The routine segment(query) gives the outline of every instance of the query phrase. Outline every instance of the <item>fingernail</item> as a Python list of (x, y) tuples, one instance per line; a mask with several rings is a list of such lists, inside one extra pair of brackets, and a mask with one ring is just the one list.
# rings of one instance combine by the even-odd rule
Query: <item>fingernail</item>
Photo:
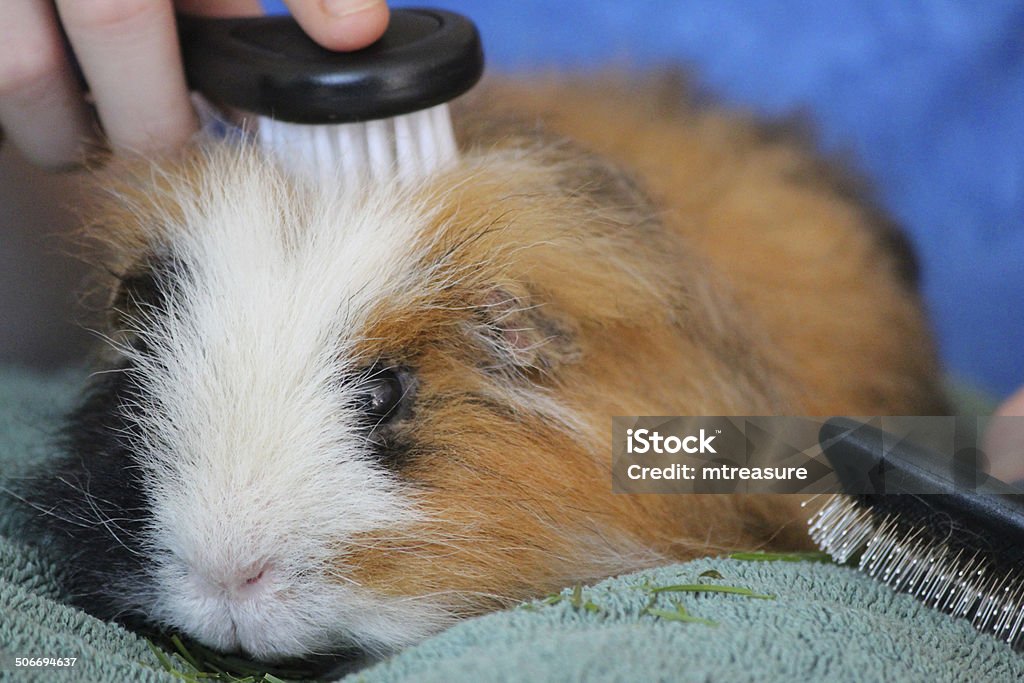
[(335, 17), (342, 17), (356, 14), (375, 7), (380, 4), (379, 0), (322, 0), (321, 4), (325, 13)]

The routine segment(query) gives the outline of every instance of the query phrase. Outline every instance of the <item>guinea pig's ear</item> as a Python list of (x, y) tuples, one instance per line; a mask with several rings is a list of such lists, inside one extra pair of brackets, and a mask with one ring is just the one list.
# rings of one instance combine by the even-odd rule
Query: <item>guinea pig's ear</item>
[(489, 356), (485, 366), (488, 371), (530, 376), (549, 374), (561, 366), (578, 361), (580, 355), (575, 328), (567, 318), (533, 296), (524, 288), (513, 285), (502, 285), (491, 288), (479, 297), (470, 331)]

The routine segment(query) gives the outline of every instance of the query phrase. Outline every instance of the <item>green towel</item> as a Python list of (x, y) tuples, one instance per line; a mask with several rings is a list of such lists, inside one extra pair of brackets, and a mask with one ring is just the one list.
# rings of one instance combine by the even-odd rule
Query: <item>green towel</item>
[[(1024, 660), (992, 637), (974, 632), (967, 622), (946, 617), (847, 568), (821, 563), (704, 559), (612, 579), (581, 590), (565, 589), (561, 597), (470, 620), (369, 669), (351, 675), (346, 681), (385, 682), (474, 681), (807, 681), (1024, 681)], [(7, 496), (0, 496), (0, 681), (181, 681), (167, 670), (144, 639), (61, 604), (55, 578), (60, 566), (32, 551), (24, 541)], [(73, 400), (81, 376), (46, 378), (0, 369), (0, 486), (51, 455), (50, 439), (58, 418)], [(740, 594), (693, 592), (652, 592), (652, 587), (696, 583), (744, 588), (772, 599)], [(14, 668), (15, 657), (77, 657), (74, 668)], [(170, 658), (171, 666), (187, 671), (184, 661)]]
[[(759, 562), (709, 558), (608, 580), (584, 590), (574, 605), (568, 588), (557, 605), (538, 604), (468, 621), (354, 678), (365, 683), (455, 681), (675, 681), (738, 683), (744, 681), (930, 681), (1024, 681), (1024, 660), (995, 639), (976, 633), (966, 621), (949, 618), (848, 568), (807, 562)], [(689, 617), (713, 621), (715, 625), (671, 620), (647, 613), (651, 592), (642, 586), (693, 584), (745, 587), (775, 599), (711, 593), (661, 593), (653, 609), (670, 616), (681, 603)], [(700, 577), (712, 569), (722, 578)]]

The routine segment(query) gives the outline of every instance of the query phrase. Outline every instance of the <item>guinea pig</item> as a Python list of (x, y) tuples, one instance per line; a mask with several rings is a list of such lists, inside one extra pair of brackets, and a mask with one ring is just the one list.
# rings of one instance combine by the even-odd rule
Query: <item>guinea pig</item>
[(610, 420), (614, 415), (930, 414), (946, 410), (937, 365), (905, 241), (849, 175), (820, 157), (802, 137), (692, 99), (669, 78), (628, 85), (612, 78), (484, 84), (454, 105), (461, 157), (456, 166), (409, 186), (313, 186), (289, 176), (245, 143), (199, 141), (176, 159), (122, 165), (100, 176), (85, 232), (97, 247), (97, 281), (106, 293), (105, 348), (82, 402), (66, 423), (64, 453), (31, 494), (46, 541), (65, 555), (68, 594), (75, 603), (102, 618), (177, 631), (219, 649), (270, 661), (356, 647), (376, 655), (393, 652), (458, 620), (608, 575), (734, 549), (804, 548), (806, 515), (795, 496), (612, 494)]

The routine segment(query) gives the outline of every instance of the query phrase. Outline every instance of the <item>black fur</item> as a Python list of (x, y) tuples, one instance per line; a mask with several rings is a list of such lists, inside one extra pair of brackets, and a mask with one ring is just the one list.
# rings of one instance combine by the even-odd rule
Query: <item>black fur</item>
[(98, 376), (79, 407), (70, 416), (61, 438), (64, 454), (29, 481), (22, 495), (30, 507), (30, 523), (47, 552), (55, 557), (64, 569), (61, 574), (69, 601), (103, 620), (116, 620), (131, 626), (142, 625), (142, 613), (125, 599), (125, 595), (136, 595), (147, 580), (146, 571), (149, 565), (143, 535), (150, 513), (150, 506), (144, 492), (140, 471), (122, 432), (130, 426), (120, 406), (138, 399), (138, 393), (125, 368)]

